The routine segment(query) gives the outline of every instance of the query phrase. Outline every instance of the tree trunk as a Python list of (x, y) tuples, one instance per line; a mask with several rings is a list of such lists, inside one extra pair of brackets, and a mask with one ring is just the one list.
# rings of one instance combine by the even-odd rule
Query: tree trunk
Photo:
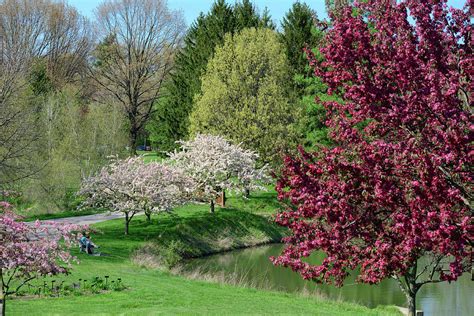
[(4, 291), (3, 277), (2, 273), (2, 269), (0, 266), (0, 314), (1, 316), (5, 316), (5, 308), (6, 299)]
[[(407, 303), (408, 313), (409, 316), (417, 316), (416, 305), (416, 295), (422, 284), (416, 282), (417, 270), (417, 263), (415, 262), (414, 266), (408, 271), (406, 275), (402, 276), (394, 276), (398, 283), (402, 291), (405, 295), (407, 299)], [(420, 315), (424, 315), (421, 312)]]
[(147, 223), (151, 223), (151, 213), (150, 212), (146, 212), (145, 214), (147, 218)]
[(5, 316), (6, 315), (5, 308), (6, 308), (5, 305), (6, 301), (4, 295), (2, 294), (4, 293), (0, 294), (0, 310), (1, 316)]
[(408, 306), (408, 315), (411, 316), (416, 316), (416, 292), (413, 292), (409, 291), (411, 292), (408, 296), (407, 294)]
[(210, 213), (214, 213), (215, 211), (215, 209), (214, 200), (211, 200), (210, 205)]
[(129, 133), (129, 151), (132, 156), (136, 156), (137, 154), (136, 150), (137, 144), (138, 133), (135, 128), (131, 127)]
[(249, 189), (245, 189), (245, 193), (244, 194), (245, 198), (249, 198), (250, 196), (250, 190)]
[(225, 207), (226, 198), (224, 189), (222, 192), (220, 192), (216, 199), (215, 204), (222, 206), (220, 207)]
[(125, 235), (128, 235), (129, 231), (129, 213), (127, 212), (125, 212)]

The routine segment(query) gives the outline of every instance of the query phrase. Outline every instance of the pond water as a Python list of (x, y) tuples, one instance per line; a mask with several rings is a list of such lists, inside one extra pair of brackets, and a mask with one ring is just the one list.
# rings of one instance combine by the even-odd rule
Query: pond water
[[(183, 274), (194, 274), (201, 277), (221, 280), (260, 288), (291, 292), (307, 292), (332, 299), (354, 302), (371, 307), (379, 305), (393, 305), (404, 306), (406, 301), (395, 280), (386, 280), (378, 285), (357, 284), (354, 277), (350, 276), (342, 288), (326, 285), (320, 285), (304, 280), (296, 273), (287, 268), (273, 266), (269, 260), (269, 256), (279, 256), (284, 246), (280, 244), (274, 244), (266, 246), (244, 249), (192, 260), (186, 262), (183, 268)], [(439, 316), (450, 315), (463, 316), (474, 315), (474, 282), (470, 278), (470, 274), (466, 273), (456, 282), (450, 284), (446, 282), (435, 284), (424, 285), (418, 293), (417, 298), (417, 308), (423, 310), (426, 316), (432, 315)], [(324, 254), (319, 254), (310, 258), (314, 263), (322, 260)]]

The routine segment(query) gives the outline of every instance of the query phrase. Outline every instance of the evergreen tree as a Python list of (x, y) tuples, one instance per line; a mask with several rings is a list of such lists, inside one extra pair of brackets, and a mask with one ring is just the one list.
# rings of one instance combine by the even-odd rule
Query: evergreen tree
[(328, 145), (329, 141), (327, 137), (327, 128), (325, 124), (326, 117), (324, 108), (319, 100), (327, 101), (332, 99), (327, 94), (327, 87), (323, 84), (319, 78), (313, 76), (306, 54), (304, 51), (305, 47), (310, 48), (317, 52), (323, 37), (324, 31), (317, 27), (317, 14), (307, 4), (299, 2), (295, 2), (292, 7), (285, 16), (281, 24), (282, 28), (281, 40), (287, 51), (288, 61), (291, 68), (291, 75), (293, 79), (293, 92), (298, 104), (303, 110), (303, 115), (299, 123), (299, 132), (303, 141), (304, 147), (311, 149), (318, 145)]
[(319, 40), (319, 34), (314, 30), (315, 26), (316, 14), (306, 3), (295, 2), (290, 10), (286, 14), (281, 24), (282, 30), (281, 38), (287, 52), (288, 59), (293, 75), (298, 74), (309, 74), (311, 71), (308, 65), (308, 60), (304, 53), (304, 47), (315, 47)]
[(167, 84), (167, 95), (155, 104), (156, 114), (147, 127), (152, 143), (161, 151), (170, 151), (176, 146), (175, 141), (187, 138), (189, 122), (188, 118), (193, 106), (193, 97), (201, 92), (201, 78), (205, 71), (209, 60), (213, 55), (216, 46), (223, 44), (225, 33), (233, 34), (247, 27), (275, 27), (267, 11), (260, 15), (255, 7), (247, 0), (232, 6), (228, 4), (223, 0), (216, 0), (208, 14), (201, 14), (191, 26), (185, 38), (183, 47), (176, 57), (175, 62), (175, 70)]
[(258, 10), (254, 4), (249, 0), (242, 0), (242, 2), (237, 2), (234, 7), (234, 14), (236, 21), (236, 31), (239, 31), (245, 28), (255, 27), (263, 27), (273, 29), (275, 29), (275, 25), (272, 21), (269, 13), (268, 8), (265, 8), (262, 15), (259, 15)]

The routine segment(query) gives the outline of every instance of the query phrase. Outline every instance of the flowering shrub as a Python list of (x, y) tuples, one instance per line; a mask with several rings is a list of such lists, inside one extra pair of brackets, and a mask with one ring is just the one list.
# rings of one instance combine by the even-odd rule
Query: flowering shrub
[(17, 293), (23, 286), (38, 276), (52, 275), (64, 273), (68, 271), (70, 261), (73, 259), (66, 249), (77, 241), (76, 236), (74, 233), (82, 228), (74, 225), (69, 225), (41, 224), (38, 220), (33, 226), (23, 222), (19, 222), (17, 216), (13, 213), (11, 205), (7, 202), (1, 201), (0, 206), (0, 291), (1, 310), (4, 316), (5, 310), (5, 300), (7, 296)]
[[(335, 147), (310, 154), (301, 149), (299, 156), (286, 158), (284, 172), (277, 185), (279, 198), (292, 206), (277, 216), (277, 223), (290, 228), (293, 234), (285, 240), (288, 247), (274, 263), (291, 267), (305, 278), (342, 285), (350, 270), (360, 268), (359, 281), (374, 284), (388, 277), (396, 278), (407, 297), (410, 311), (414, 314), (416, 293), (423, 284), (455, 280), (471, 266), (473, 232), (472, 217), (472, 150), (471, 77), (473, 73), (471, 5), (467, 4), (463, 10), (448, 8), (445, 1), (425, 1), (405, 0), (396, 4), (389, 0), (370, 0), (340, 12), (327, 35), (326, 45), (321, 49), (324, 59), (321, 63), (308, 51), (315, 73), (329, 86), (329, 92), (339, 94), (345, 102), (325, 102)], [(320, 266), (311, 266), (302, 259), (318, 249), (324, 251), (327, 256)]]

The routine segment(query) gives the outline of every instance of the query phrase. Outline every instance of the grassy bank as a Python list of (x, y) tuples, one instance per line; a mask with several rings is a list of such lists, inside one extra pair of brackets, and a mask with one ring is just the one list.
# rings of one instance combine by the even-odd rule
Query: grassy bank
[[(222, 209), (217, 208), (217, 212), (213, 214), (209, 213), (209, 206), (204, 204), (188, 205), (178, 208), (174, 213), (153, 215), (150, 224), (144, 216), (138, 216), (133, 219), (130, 225), (130, 236), (124, 236), (123, 220), (109, 221), (96, 226), (105, 234), (97, 237), (97, 243), (106, 245), (108, 251), (115, 253), (126, 251), (135, 263), (149, 267), (171, 267), (182, 259), (199, 257), (229, 250), (281, 241), (286, 231), (273, 223), (270, 213), (270, 205), (264, 201), (271, 198), (271, 194), (264, 194), (250, 200), (244, 200), (240, 198), (230, 198), (226, 208)], [(252, 209), (259, 209), (261, 213), (253, 213)]]
[[(226, 209), (217, 209), (216, 214), (210, 214), (207, 205), (188, 205), (180, 208), (173, 214), (154, 215), (151, 223), (147, 223), (145, 217), (139, 216), (132, 220), (129, 237), (123, 234), (123, 220), (114, 220), (93, 225), (100, 231), (92, 237), (106, 256), (95, 257), (81, 254), (74, 248), (73, 253), (79, 257), (80, 264), (73, 266), (72, 275), (53, 278), (59, 282), (63, 280), (70, 283), (107, 275), (111, 278), (121, 278), (128, 289), (120, 292), (111, 292), (94, 295), (79, 295), (55, 298), (16, 299), (8, 301), (7, 312), (11, 315), (44, 315), (59, 314), (64, 315), (105, 314), (109, 315), (124, 314), (131, 315), (146, 314), (273, 314), (350, 315), (396, 315), (397, 311), (391, 307), (375, 309), (370, 309), (355, 304), (336, 302), (284, 293), (267, 291), (188, 279), (170, 274), (162, 269), (153, 269), (148, 267), (155, 265), (160, 267), (164, 261), (173, 259), (175, 254), (184, 257), (198, 256), (241, 247), (279, 240), (285, 232), (270, 221), (270, 214), (275, 211), (274, 193), (262, 193), (249, 200), (238, 198), (230, 198)], [(171, 243), (176, 245), (170, 248)]]

